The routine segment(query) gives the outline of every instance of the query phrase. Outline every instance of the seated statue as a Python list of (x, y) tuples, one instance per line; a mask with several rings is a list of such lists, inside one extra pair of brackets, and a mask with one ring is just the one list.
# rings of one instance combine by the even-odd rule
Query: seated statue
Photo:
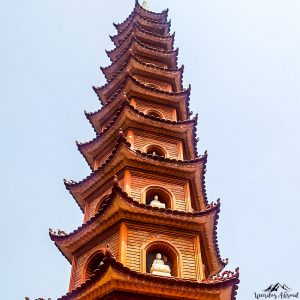
[(153, 263), (150, 270), (150, 273), (155, 275), (166, 276), (170, 277), (171, 275), (171, 271), (169, 266), (165, 264), (163, 260), (162, 259), (162, 255), (159, 253), (156, 254), (156, 259), (154, 259)]
[(150, 206), (155, 207), (162, 208), (166, 208), (166, 207), (165, 203), (163, 203), (158, 200), (158, 196), (156, 195), (155, 195), (153, 200), (150, 202)]

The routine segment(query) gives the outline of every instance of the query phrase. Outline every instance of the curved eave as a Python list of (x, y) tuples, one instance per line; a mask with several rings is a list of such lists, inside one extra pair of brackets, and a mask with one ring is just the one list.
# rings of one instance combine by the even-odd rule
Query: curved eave
[(127, 65), (124, 65), (123, 69), (106, 84), (98, 88), (94, 88), (97, 94), (103, 101), (108, 102), (110, 98), (112, 98), (118, 90), (122, 88), (122, 84), (127, 76), (130, 75), (133, 70), (139, 70), (140, 73), (137, 74), (138, 77), (139, 75), (144, 76), (146, 74), (151, 77), (155, 77), (156, 76), (172, 85), (172, 87), (176, 89), (175, 93), (183, 91), (182, 82), (183, 67), (175, 71), (169, 71), (150, 64), (146, 64), (141, 62), (136, 59), (131, 59)]
[[(127, 124), (124, 128), (124, 122), (130, 123), (135, 122), (151, 125), (153, 128), (157, 128), (156, 133), (159, 134), (163, 129), (167, 132), (173, 131), (173, 137), (175, 138), (179, 136), (182, 137), (182, 133), (184, 130), (187, 141), (191, 141), (186, 150), (189, 158), (193, 159), (198, 156), (197, 149), (197, 138), (196, 134), (197, 128), (197, 118), (186, 121), (174, 121), (158, 118), (141, 112), (136, 109), (125, 99), (122, 104), (121, 103), (119, 109), (116, 113), (115, 116), (107, 127), (91, 141), (84, 143), (77, 143), (77, 147), (92, 169), (93, 167), (97, 152), (100, 148), (100, 146), (104, 144), (106, 140), (115, 135), (114, 133), (118, 132), (121, 127), (124, 131), (128, 127)], [(127, 110), (129, 114), (126, 114)]]
[(78, 182), (65, 180), (65, 185), (80, 206), (84, 209), (85, 199), (100, 183), (104, 176), (109, 176), (105, 173), (109, 167), (109, 174), (117, 171), (113, 170), (117, 167), (121, 169), (131, 164), (141, 165), (144, 169), (149, 165), (154, 172), (158, 172), (164, 167), (164, 174), (174, 175), (175, 170), (178, 176), (184, 176), (188, 179), (193, 181), (193, 185), (196, 189), (195, 192), (201, 201), (199, 204), (202, 208), (207, 204), (207, 200), (205, 197), (205, 193), (202, 189), (202, 185), (195, 183), (204, 175), (204, 171), (207, 159), (207, 155), (206, 154), (194, 160), (184, 161), (154, 156), (130, 149), (131, 145), (127, 141), (125, 137), (121, 135), (118, 140), (112, 153), (104, 163), (96, 170), (84, 179)]
[[(159, 51), (155, 48), (147, 47), (145, 44), (141, 43), (134, 38), (133, 38), (131, 42), (117, 59), (116, 59), (108, 66), (101, 69), (104, 74), (114, 74), (129, 60), (132, 53), (134, 56), (141, 55), (141, 54), (150, 58), (155, 61), (163, 62), (167, 64), (169, 70), (177, 69), (177, 60), (178, 50), (170, 51), (171, 52)], [(108, 79), (110, 78), (105, 77)]]
[[(156, 48), (152, 46), (148, 45), (141, 41), (137, 35), (133, 33), (120, 47), (117, 47), (109, 51), (106, 51), (106, 53), (112, 62), (118, 59), (131, 45), (134, 41), (137, 41), (139, 45), (141, 45), (145, 48), (164, 54), (170, 54), (174, 52), (176, 52), (176, 55), (177, 56), (178, 53), (178, 48), (174, 49), (176, 50), (170, 49), (172, 50), (167, 50)], [(176, 62), (177, 61), (177, 57), (176, 58)]]
[(239, 269), (237, 268), (235, 272), (225, 271), (221, 273), (218, 277), (213, 278), (201, 282), (185, 279), (170, 277), (166, 277), (133, 271), (123, 265), (115, 260), (111, 252), (106, 252), (103, 263), (93, 274), (88, 280), (76, 288), (57, 300), (75, 300), (79, 299), (84, 300), (91, 299), (91, 296), (100, 300), (103, 296), (115, 291), (125, 291), (140, 297), (141, 300), (144, 295), (150, 295), (157, 299), (164, 295), (176, 299), (180, 298), (188, 300), (205, 299), (217, 300), (235, 300), (237, 292), (239, 280)]
[(63, 235), (57, 235), (51, 232), (49, 233), (51, 239), (56, 245), (63, 255), (70, 261), (72, 260), (72, 254), (91, 240), (121, 220), (127, 219), (132, 221), (148, 223), (205, 233), (204, 241), (207, 246), (205, 250), (206, 252), (206, 257), (209, 257), (208, 264), (211, 276), (221, 271), (225, 265), (220, 256), (218, 248), (217, 235), (217, 230), (216, 225), (220, 209), (220, 202), (210, 204), (203, 211), (188, 212), (166, 209), (162, 209), (154, 208), (148, 205), (142, 204), (134, 200), (125, 193), (120, 186), (116, 183), (113, 187), (109, 197), (101, 206), (97, 214), (93, 216), (90, 220), (71, 233)]
[(136, 3), (135, 7), (131, 13), (123, 22), (118, 24), (114, 23), (114, 25), (117, 30), (117, 31), (121, 31), (125, 29), (131, 21), (131, 20), (137, 13), (141, 15), (145, 18), (149, 19), (155, 22), (167, 22), (168, 10), (164, 10), (164, 11), (160, 13), (156, 13), (148, 11), (142, 8), (139, 4), (137, 0)]
[[(131, 90), (131, 85), (136, 88), (142, 90), (144, 94), (157, 95), (157, 98), (162, 97), (165, 99), (166, 97), (171, 100), (182, 96), (187, 100), (181, 105), (182, 109), (182, 118), (187, 119), (191, 113), (189, 109), (190, 102), (190, 98), (191, 86), (184, 90), (179, 92), (171, 92), (145, 85), (130, 74), (126, 74), (126, 76), (123, 80), (119, 87), (111, 97), (105, 98), (102, 97), (99, 92), (99, 88), (93, 87), (94, 90), (99, 100), (104, 107), (98, 112), (92, 113), (87, 114), (88, 119), (93, 123), (93, 119), (98, 113), (112, 102), (116, 100), (117, 97), (124, 97), (124, 93), (128, 97)], [(92, 124), (96, 131), (99, 132), (96, 126)]]
[[(110, 38), (116, 47), (120, 46), (124, 40), (128, 38), (128, 37), (131, 33), (134, 27), (136, 27), (141, 31), (151, 36), (152, 37), (168, 39), (173, 35), (170, 35), (169, 30), (166, 33), (162, 34), (157, 33), (153, 31), (149, 31), (154, 29), (154, 25), (152, 29), (148, 28), (144, 28), (147, 26), (141, 22), (137, 20), (132, 20), (132, 22), (128, 24), (128, 26), (122, 32), (110, 37)], [(174, 40), (172, 43), (173, 44)]]
[(166, 21), (168, 17), (169, 8), (168, 10), (168, 8), (164, 10), (161, 12), (152, 12), (154, 11), (144, 9), (143, 6), (140, 5), (138, 0), (136, 0), (135, 5), (135, 6), (134, 10), (141, 14), (147, 18), (148, 18), (159, 21)]
[[(112, 71), (110, 68), (105, 68), (101, 67), (101, 70), (105, 76), (108, 81), (109, 82), (105, 85), (109, 85), (111, 81), (112, 81), (117, 78), (120, 73), (128, 72), (135, 65), (139, 65), (140, 69), (145, 68), (149, 68), (163, 72), (165, 74), (171, 75), (175, 78), (173, 78), (174, 84), (177, 88), (178, 90), (182, 90), (182, 85), (184, 67), (171, 69), (171, 68), (167, 69), (159, 66), (153, 63), (148, 63), (143, 61), (136, 56), (132, 53), (131, 52), (129, 56), (127, 59), (123, 64), (123, 65), (118, 68), (114, 68)], [(166, 78), (170, 79), (169, 76), (165, 76), (164, 79)], [(151, 71), (150, 71), (146, 73), (151, 73)]]
[(155, 76), (161, 80), (167, 82), (172, 85), (172, 88), (175, 89), (175, 92), (179, 92), (183, 90), (183, 82), (182, 84), (184, 67), (178, 68), (180, 69), (169, 70), (150, 63), (145, 63), (133, 55), (132, 54), (130, 58), (117, 73), (111, 74), (107, 83), (101, 87), (97, 88), (97, 94), (103, 99), (108, 99), (114, 95), (115, 91), (119, 89), (127, 75), (137, 72), (136, 76), (145, 76), (150, 78)]
[(143, 29), (138, 25), (137, 24), (133, 24), (131, 29), (124, 38), (116, 43), (113, 41), (113, 37), (111, 35), (110, 38), (114, 43), (115, 45), (115, 49), (110, 51), (116, 51), (117, 48), (125, 49), (133, 37), (135, 37), (140, 40), (142, 40), (144, 44), (148, 45), (148, 43), (150, 47), (158, 48), (156, 49), (166, 51), (168, 52), (174, 50), (174, 48), (175, 32), (171, 34), (165, 35), (158, 35)]
[[(123, 30), (116, 32), (118, 33), (111, 38), (116, 39), (122, 39), (122, 37), (126, 36), (130, 30), (133, 25), (133, 24), (137, 24), (142, 28), (144, 27), (151, 30), (155, 31), (156, 30), (162, 32), (163, 32), (162, 35), (166, 35), (170, 33), (171, 22), (162, 22), (154, 21), (148, 18), (143, 17), (142, 15), (137, 12), (135, 12), (135, 14), (130, 19), (126, 26)], [(116, 25), (115, 23), (114, 26)]]

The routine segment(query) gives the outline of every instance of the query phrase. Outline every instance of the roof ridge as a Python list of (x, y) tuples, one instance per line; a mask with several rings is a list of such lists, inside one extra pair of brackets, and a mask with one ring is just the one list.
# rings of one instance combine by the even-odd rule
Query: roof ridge
[(143, 43), (137, 40), (138, 39), (134, 36), (133, 36), (132, 40), (120, 55), (118, 55), (114, 61), (111, 61), (111, 64), (105, 67), (102, 67), (103, 71), (104, 70), (111, 68), (111, 67), (119, 62), (127, 52), (131, 52), (133, 47), (136, 45), (145, 49), (149, 51), (155, 52), (160, 54), (164, 56), (168, 56), (175, 55), (175, 64), (177, 68), (177, 64), (178, 48), (174, 50), (168, 51), (162, 50), (155, 48), (150, 47)]
[(132, 152), (139, 155), (154, 161), (159, 161), (165, 163), (173, 163), (183, 165), (194, 164), (192, 163), (202, 162), (205, 164), (207, 161), (207, 155), (205, 154), (196, 158), (192, 160), (179, 160), (161, 157), (157, 157), (150, 154), (146, 154), (139, 151), (130, 149), (131, 144), (127, 141), (126, 137), (122, 134), (123, 135), (120, 135), (114, 148), (111, 154), (106, 160), (98, 169), (94, 170), (85, 178), (79, 181), (69, 180), (71, 181), (65, 180), (64, 179), (64, 183), (69, 192), (71, 188), (74, 187), (78, 186), (85, 182), (87, 182), (94, 178), (96, 176), (105, 168), (108, 163), (112, 161), (122, 144), (127, 148), (127, 151)]
[(153, 274), (134, 271), (129, 268), (125, 266), (114, 258), (110, 251), (107, 255), (105, 252), (105, 257), (102, 264), (93, 272), (92, 276), (80, 285), (57, 300), (69, 300), (73, 299), (83, 291), (88, 288), (104, 275), (110, 267), (114, 269), (118, 272), (122, 273), (128, 276), (132, 276), (140, 279), (144, 282), (155, 282), (155, 284), (170, 284), (174, 289), (174, 285), (187, 285), (191, 287), (205, 288), (219, 286), (223, 284), (232, 284), (231, 300), (236, 300), (236, 290), (238, 289), (239, 277), (239, 268), (236, 268), (234, 272), (232, 271), (224, 271), (216, 276), (210, 278), (201, 282), (195, 281), (189, 279), (170, 277), (153, 275)]
[(125, 62), (118, 72), (115, 73), (110, 80), (106, 80), (108, 81), (103, 85), (102, 86), (97, 88), (97, 90), (102, 90), (106, 88), (120, 75), (124, 74), (125, 69), (129, 66), (131, 59), (135, 61), (139, 64), (146, 68), (159, 70), (163, 72), (164, 73), (170, 74), (174, 74), (174, 75), (179, 72), (180, 72), (180, 89), (183, 90), (183, 75), (184, 67), (183, 65), (179, 68), (172, 70), (165, 69), (161, 67), (151, 64), (145, 63), (141, 61), (132, 55), (127, 62)]
[[(135, 40), (138, 44), (139, 45), (147, 49), (152, 50), (158, 52), (160, 52), (164, 54), (170, 54), (173, 52), (178, 52), (176, 53), (177, 55), (179, 50), (178, 47), (174, 50), (167, 50), (159, 48), (151, 47), (151, 46), (146, 44), (139, 40), (139, 38), (133, 34), (130, 42), (128, 46), (123, 50), (121, 54), (120, 54), (115, 58), (119, 58), (131, 45), (133, 40)], [(116, 47), (113, 49), (108, 51), (107, 49), (106, 52), (106, 53), (111, 60), (112, 60), (110, 57), (111, 53), (115, 52), (117, 49), (121, 47), (121, 44), (120, 46)]]
[(135, 8), (134, 8), (135, 10), (137, 6), (139, 8), (146, 13), (149, 13), (155, 15), (167, 15), (169, 10), (168, 8), (164, 10), (163, 11), (158, 13), (159, 12), (154, 12), (149, 10), (149, 11), (145, 9), (140, 5), (138, 0), (136, 0), (135, 4)]
[(146, 209), (149, 211), (173, 215), (178, 215), (190, 217), (195, 217), (204, 216), (214, 211), (219, 215), (220, 201), (218, 198), (217, 202), (212, 202), (206, 206), (204, 210), (191, 212), (180, 211), (178, 210), (173, 210), (165, 208), (158, 208), (147, 205), (139, 202), (135, 200), (126, 193), (119, 184), (119, 182), (115, 179), (111, 192), (99, 208), (99, 211), (85, 223), (84, 223), (76, 229), (71, 232), (67, 234), (67, 233), (63, 231), (63, 234), (60, 234), (50, 228), (49, 233), (51, 240), (64, 239), (69, 238), (80, 231), (89, 226), (102, 216), (105, 211), (109, 208), (115, 198), (116, 195), (119, 194), (123, 197), (122, 198), (132, 205), (141, 208)]
[(148, 86), (143, 83), (130, 74), (127, 74), (119, 88), (114, 94), (110, 96), (107, 102), (105, 103), (98, 94), (98, 90), (101, 89), (94, 86), (93, 85), (93, 89), (98, 97), (99, 100), (103, 106), (107, 105), (111, 102), (118, 96), (122, 89), (126, 84), (128, 80), (132, 81), (137, 85), (145, 89), (147, 89), (157, 93), (164, 94), (170, 96), (188, 94), (187, 108), (188, 114), (190, 114), (189, 107), (189, 101), (191, 89), (191, 85), (186, 89), (181, 90), (183, 91), (173, 92), (155, 88), (157, 87)]
[[(167, 25), (168, 27), (168, 32), (170, 32), (171, 20), (167, 21), (168, 20), (162, 21), (151, 20), (150, 18), (145, 17), (137, 11), (135, 11), (135, 12), (131, 17), (131, 19), (125, 27), (120, 31), (119, 32), (117, 27), (121, 25), (119, 24), (113, 23), (113, 24), (116, 28), (118, 32), (117, 33), (115, 36), (116, 36), (123, 33), (123, 32), (127, 30), (127, 29), (132, 23), (138, 21), (134, 18), (137, 16), (144, 20), (145, 21), (153, 24), (162, 26)], [(129, 17), (128, 21), (130, 19)]]
[(128, 100), (124, 100), (119, 109), (116, 113), (114, 117), (109, 124), (105, 127), (101, 133), (102, 134), (98, 134), (93, 140), (86, 142), (79, 143), (81, 142), (76, 142), (78, 148), (81, 153), (81, 148), (83, 148), (90, 145), (95, 143), (105, 134), (116, 121), (122, 112), (125, 106), (129, 108), (134, 112), (147, 119), (151, 119), (157, 121), (159, 121), (166, 124), (181, 125), (182, 124), (195, 123), (195, 128), (197, 123), (196, 115), (194, 118), (187, 120), (179, 121), (175, 121), (164, 119), (154, 116), (146, 114), (142, 112), (137, 109), (132, 105), (130, 103)]
[(129, 37), (129, 36), (134, 34), (134, 30), (136, 29), (142, 33), (151, 36), (155, 38), (164, 39), (172, 39), (172, 49), (174, 46), (174, 42), (175, 32), (172, 33), (174, 34), (162, 35), (156, 34), (148, 31), (140, 27), (138, 24), (134, 23), (131, 30), (128, 33), (128, 34), (124, 36), (124, 38), (119, 41), (118, 46), (115, 42), (115, 36), (109, 36), (111, 40), (115, 45), (116, 47), (120, 47)]
[(184, 65), (182, 65), (179, 69), (178, 67), (174, 68), (165, 68), (152, 63), (145, 62), (137, 57), (132, 51), (130, 51), (131, 53), (128, 57), (127, 59), (117, 72), (116, 70), (110, 80), (109, 78), (108, 80), (106, 73), (105, 75), (105, 71), (112, 65), (105, 67), (100, 67), (101, 70), (107, 80), (107, 82), (103, 87), (103, 88), (109, 85), (114, 79), (118, 77), (118, 75), (124, 73), (124, 71), (129, 65), (132, 60), (144, 66), (144, 67), (157, 69), (162, 71), (163, 72), (173, 74), (171, 73), (181, 72), (181, 89), (182, 87), (183, 73), (184, 69)]

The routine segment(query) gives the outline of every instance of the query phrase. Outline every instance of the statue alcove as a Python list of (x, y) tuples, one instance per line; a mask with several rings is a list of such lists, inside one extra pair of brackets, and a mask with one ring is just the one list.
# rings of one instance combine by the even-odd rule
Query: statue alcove
[(146, 259), (146, 272), (149, 273), (150, 273), (150, 271), (157, 254), (160, 253), (162, 257), (162, 261), (163, 260), (165, 265), (169, 266), (169, 267), (171, 270), (171, 276), (173, 276), (172, 271), (172, 265), (167, 255), (164, 253), (153, 251), (155, 252), (148, 253)]
[[(171, 272), (171, 276), (176, 277), (181, 277), (181, 256), (177, 249), (168, 243), (163, 241), (155, 241), (142, 248), (142, 261), (145, 260), (142, 264), (142, 271), (144, 272), (151, 273), (151, 268), (156, 257), (158, 253), (161, 254), (161, 258), (165, 265), (169, 266)], [(165, 276), (170, 276), (169, 274)]]
[(157, 155), (155, 156), (165, 157), (163, 158), (167, 157), (167, 153), (165, 149), (163, 147), (156, 145), (151, 145), (146, 148), (146, 153), (148, 154)]
[(146, 199), (145, 203), (146, 205), (150, 205), (152, 201), (156, 198), (158, 199), (158, 201), (165, 204), (165, 208), (172, 209), (174, 209), (173, 200), (172, 194), (165, 189), (160, 187), (148, 187), (150, 188), (146, 189)]

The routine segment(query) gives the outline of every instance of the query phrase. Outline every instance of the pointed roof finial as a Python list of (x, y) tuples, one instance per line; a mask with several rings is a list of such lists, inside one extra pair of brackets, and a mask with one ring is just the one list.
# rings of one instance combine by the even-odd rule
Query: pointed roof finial
[(148, 2), (145, 0), (144, 0), (142, 4), (142, 6), (144, 9), (149, 11), (150, 9)]

